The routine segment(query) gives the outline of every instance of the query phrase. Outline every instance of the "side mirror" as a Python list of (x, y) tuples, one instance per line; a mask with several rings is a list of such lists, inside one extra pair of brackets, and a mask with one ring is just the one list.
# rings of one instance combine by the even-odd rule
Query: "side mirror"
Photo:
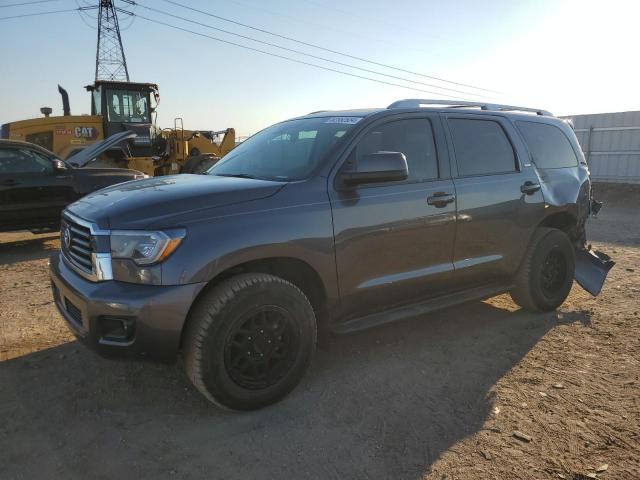
[(52, 161), (54, 172), (57, 173), (65, 171), (69, 168), (68, 167), (65, 162), (59, 159), (53, 159)]
[(339, 178), (345, 185), (352, 186), (360, 184), (402, 181), (408, 179), (408, 168), (405, 155), (400, 152), (391, 152), (382, 151), (365, 155), (361, 158), (355, 170), (341, 173)]

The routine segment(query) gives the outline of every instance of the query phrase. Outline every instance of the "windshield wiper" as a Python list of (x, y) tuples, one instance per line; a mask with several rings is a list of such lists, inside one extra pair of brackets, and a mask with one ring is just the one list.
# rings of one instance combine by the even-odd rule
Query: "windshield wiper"
[(260, 178), (253, 175), (248, 174), (244, 173), (215, 173), (212, 175), (217, 176), (225, 177), (244, 178), (253, 179)]
[(229, 177), (237, 178), (254, 179), (270, 181), (286, 181), (285, 177), (270, 177), (254, 175), (249, 174), (245, 173), (213, 173), (214, 176)]

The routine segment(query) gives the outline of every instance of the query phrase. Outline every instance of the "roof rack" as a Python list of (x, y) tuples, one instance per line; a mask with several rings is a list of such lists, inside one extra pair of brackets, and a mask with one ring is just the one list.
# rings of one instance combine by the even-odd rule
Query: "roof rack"
[(416, 99), (405, 99), (394, 102), (387, 107), (388, 109), (411, 108), (418, 108), (422, 106), (435, 105), (445, 105), (451, 108), (478, 108), (489, 111), (513, 111), (532, 112), (542, 116), (554, 116), (547, 110), (508, 105), (479, 102), (448, 100)]

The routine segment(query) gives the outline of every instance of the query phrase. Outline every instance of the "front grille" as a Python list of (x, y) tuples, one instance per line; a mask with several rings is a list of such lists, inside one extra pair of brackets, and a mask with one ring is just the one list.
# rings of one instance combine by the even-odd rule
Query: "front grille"
[(94, 248), (89, 228), (78, 224), (65, 218), (62, 222), (61, 233), (61, 244), (64, 255), (72, 262), (74, 266), (89, 274), (93, 273), (92, 255), (94, 252)]
[(65, 309), (71, 318), (78, 324), (82, 325), (82, 315), (80, 309), (65, 297), (64, 301), (65, 305)]

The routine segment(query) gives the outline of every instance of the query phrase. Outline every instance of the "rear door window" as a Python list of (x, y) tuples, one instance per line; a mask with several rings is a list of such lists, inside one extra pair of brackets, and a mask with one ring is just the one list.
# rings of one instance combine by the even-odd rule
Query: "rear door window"
[(566, 135), (557, 127), (552, 125), (535, 122), (517, 121), (516, 126), (524, 138), (531, 154), (533, 163), (538, 167), (543, 169), (573, 167), (577, 166), (578, 160), (576, 155)]
[(484, 120), (453, 118), (449, 118), (448, 122), (451, 134), (459, 176), (487, 175), (505, 173), (517, 171), (517, 163), (513, 148), (502, 127), (498, 122), (491, 120)]

